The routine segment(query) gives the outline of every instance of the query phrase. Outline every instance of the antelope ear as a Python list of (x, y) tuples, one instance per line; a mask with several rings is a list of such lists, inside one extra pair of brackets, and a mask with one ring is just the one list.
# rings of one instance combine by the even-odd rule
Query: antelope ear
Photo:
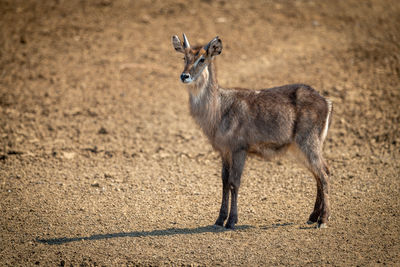
[(208, 55), (213, 56), (219, 55), (222, 51), (222, 42), (217, 35), (216, 37), (207, 44), (204, 48), (207, 52)]
[(179, 38), (178, 36), (174, 35), (172, 38), (172, 44), (174, 48), (177, 52), (184, 53), (185, 50), (184, 49), (182, 45), (182, 43)]

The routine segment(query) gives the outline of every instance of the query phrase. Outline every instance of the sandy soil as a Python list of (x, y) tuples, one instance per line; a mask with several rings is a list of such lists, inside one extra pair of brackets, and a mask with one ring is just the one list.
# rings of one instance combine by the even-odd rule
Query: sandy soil
[[(122, 266), (163, 265), (205, 266), (222, 265), (314, 266), (318, 265), (353, 266), (400, 265), (400, 108), (400, 2), (395, 0), (303, 1), (123, 1), (100, 0), (88, 1), (24, 1), (0, 0), (0, 266)], [(205, 43), (218, 34), (224, 43), (223, 53), (218, 57), (219, 81), (223, 86), (237, 86), (257, 89), (298, 82), (309, 84), (334, 101), (334, 118), (323, 152), (332, 168), (331, 193), (332, 218), (328, 229), (315, 229), (305, 223), (313, 207), (316, 187), (312, 176), (300, 166), (286, 159), (270, 163), (254, 158), (247, 160), (239, 197), (239, 222), (235, 232), (211, 228), (219, 211), (221, 188), (219, 159), (189, 115), (187, 90), (178, 80), (183, 67), (182, 56), (174, 52), (169, 38), (184, 31), (193, 43)]]

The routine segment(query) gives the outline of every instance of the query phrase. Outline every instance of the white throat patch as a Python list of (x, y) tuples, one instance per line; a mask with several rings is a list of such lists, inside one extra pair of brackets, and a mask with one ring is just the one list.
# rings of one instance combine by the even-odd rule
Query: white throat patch
[(205, 67), (205, 68), (202, 72), (200, 77), (190, 86), (189, 85), (189, 90), (192, 96), (193, 96), (193, 100), (195, 100), (195, 102), (199, 101), (202, 96), (206, 90), (205, 90), (208, 84), (209, 74), (208, 67)]

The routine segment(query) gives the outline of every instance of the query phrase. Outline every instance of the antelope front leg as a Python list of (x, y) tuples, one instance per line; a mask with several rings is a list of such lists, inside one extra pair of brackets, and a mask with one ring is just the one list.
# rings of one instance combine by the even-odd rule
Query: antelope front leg
[(225, 227), (229, 229), (233, 229), (235, 225), (238, 221), (238, 211), (237, 207), (238, 207), (237, 201), (238, 197), (238, 193), (240, 185), (240, 181), (245, 161), (246, 157), (246, 150), (241, 150), (232, 154), (232, 165), (230, 169), (229, 176), (229, 184), (231, 192), (231, 207), (229, 217)]
[(229, 182), (228, 184), (229, 178), (229, 172), (230, 166), (228, 161), (223, 159), (222, 166), (222, 184), (223, 182), (222, 201), (221, 206), (218, 218), (215, 223), (215, 225), (222, 226), (228, 215), (228, 211), (229, 191)]

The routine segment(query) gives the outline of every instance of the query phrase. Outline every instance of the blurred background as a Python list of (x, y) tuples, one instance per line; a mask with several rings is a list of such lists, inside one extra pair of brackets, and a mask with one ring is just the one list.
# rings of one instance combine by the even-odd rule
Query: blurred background
[[(400, 154), (400, 2), (395, 0), (299, 1), (226, 1), (96, 0), (14, 1), (0, 0), (0, 194), (2, 215), (0, 219), (0, 265), (64, 264), (113, 265), (117, 264), (158, 265), (178, 264), (191, 265), (305, 265), (325, 264), (342, 265), (395, 264), (399, 262)], [(175, 52), (171, 44), (171, 35), (187, 34), (191, 44), (205, 44), (218, 34), (225, 48), (217, 60), (219, 84), (225, 87), (265, 88), (291, 83), (307, 83), (334, 102), (333, 121), (324, 150), (332, 171), (332, 227), (324, 231), (316, 231), (303, 225), (312, 209), (315, 196), (315, 182), (307, 171), (285, 159), (273, 163), (249, 158), (244, 173), (239, 202), (239, 223), (250, 227), (234, 232), (221, 232), (206, 227), (214, 222), (218, 213), (221, 190), (219, 158), (189, 115), (187, 91), (178, 78), (183, 69), (182, 55)], [(55, 245), (36, 241), (75, 237), (80, 242), (68, 241)], [(100, 239), (89, 239), (100, 234)]]

